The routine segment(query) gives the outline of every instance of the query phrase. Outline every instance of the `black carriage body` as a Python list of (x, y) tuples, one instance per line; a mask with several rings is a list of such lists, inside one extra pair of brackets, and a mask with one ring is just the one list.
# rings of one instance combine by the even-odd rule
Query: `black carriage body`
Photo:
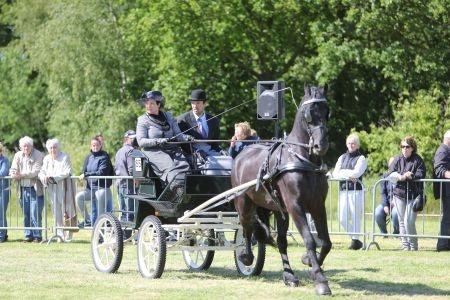
[[(138, 150), (134, 150), (132, 154), (133, 160), (133, 178), (140, 183), (135, 195), (127, 195), (131, 198), (137, 200), (135, 229), (139, 228), (144, 218), (150, 215), (155, 215), (159, 217), (164, 224), (173, 224), (177, 222), (177, 218), (181, 217), (185, 211), (193, 209), (213, 197), (225, 191), (231, 189), (231, 180), (229, 175), (222, 175), (186, 174), (185, 180), (184, 191), (181, 199), (175, 202), (162, 200), (167, 199), (171, 192), (154, 173), (145, 154)], [(212, 209), (211, 211), (234, 211), (234, 203), (226, 203)]]

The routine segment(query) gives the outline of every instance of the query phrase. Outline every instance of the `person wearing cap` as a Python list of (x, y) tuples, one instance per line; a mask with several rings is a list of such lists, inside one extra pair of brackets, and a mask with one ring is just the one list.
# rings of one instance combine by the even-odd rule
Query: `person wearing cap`
[[(188, 131), (186, 132), (192, 136), (197, 140), (218, 140), (220, 137), (220, 120), (207, 112), (205, 110), (207, 99), (205, 91), (201, 89), (193, 89), (189, 99), (192, 110), (188, 111), (177, 117), (178, 124), (182, 132)], [(207, 156), (219, 156), (221, 149), (218, 143), (211, 142), (213, 143), (197, 143), (194, 145), (194, 149), (201, 152)]]
[(19, 140), (20, 150), (14, 156), (10, 170), (10, 176), (19, 182), (20, 203), (23, 211), (24, 217), (25, 236), (24, 242), (42, 242), (42, 233), (40, 229), (32, 230), (29, 228), (38, 227), (42, 227), (42, 213), (44, 206), (43, 186), (38, 179), (38, 175), (42, 167), (43, 159), (43, 155), (41, 152), (34, 148), (32, 138), (25, 136)]
[[(4, 148), (2, 143), (0, 143), (0, 227), (7, 227), (7, 222), (6, 213), (9, 201), (9, 189), (10, 183), (9, 179), (3, 178), (8, 175), (10, 166), (8, 158), (4, 154)], [(0, 229), (0, 244), (6, 241), (8, 237), (6, 229)]]
[[(436, 151), (433, 162), (434, 178), (439, 179), (450, 179), (450, 129), (444, 135), (443, 142)], [(450, 236), (450, 182), (445, 183), (437, 183), (434, 185), (437, 198), (441, 198), (442, 216), (440, 226), (440, 236)], [(450, 251), (450, 239), (439, 238), (437, 244), (437, 251)]]
[(142, 94), (141, 99), (145, 107), (146, 112), (138, 118), (137, 123), (136, 136), (138, 144), (143, 150), (151, 165), (155, 174), (166, 184), (170, 185), (170, 189), (178, 196), (179, 196), (184, 185), (184, 179), (186, 172), (190, 170), (189, 165), (178, 144), (170, 144), (169, 141), (188, 141), (194, 138), (181, 132), (176, 120), (170, 112), (166, 112), (162, 110), (164, 103), (164, 98), (161, 92), (157, 91), (150, 91)]
[[(132, 174), (133, 160), (131, 154), (134, 149), (133, 144), (136, 134), (134, 130), (129, 130), (125, 132), (123, 139), (123, 145), (117, 152), (115, 156), (115, 176), (129, 176)], [(121, 215), (121, 221), (128, 221), (132, 222), (134, 219), (134, 204), (133, 200), (125, 196), (125, 195), (134, 193), (133, 183), (133, 179), (118, 179), (116, 183), (117, 183), (117, 188), (119, 201), (120, 205)], [(127, 239), (129, 236), (129, 232), (128, 231), (124, 232)]]

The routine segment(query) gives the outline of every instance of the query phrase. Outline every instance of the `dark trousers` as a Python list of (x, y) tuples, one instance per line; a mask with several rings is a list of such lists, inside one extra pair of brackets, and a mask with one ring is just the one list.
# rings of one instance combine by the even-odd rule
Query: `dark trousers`
[[(450, 236), (450, 196), (445, 196), (447, 197), (442, 197), (441, 204), (442, 202), (442, 213), (443, 213), (440, 226), (440, 235), (446, 236)], [(444, 239), (440, 238), (442, 239), (438, 239), (437, 245), (437, 249), (440, 250), (446, 249), (450, 250), (450, 239)]]

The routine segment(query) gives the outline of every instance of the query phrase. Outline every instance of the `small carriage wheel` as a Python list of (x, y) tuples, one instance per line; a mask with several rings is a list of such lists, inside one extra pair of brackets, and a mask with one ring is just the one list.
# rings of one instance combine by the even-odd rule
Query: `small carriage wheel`
[(108, 273), (115, 273), (120, 266), (123, 254), (123, 234), (120, 222), (117, 217), (110, 213), (106, 213), (99, 216), (94, 225), (91, 238), (91, 253), (95, 267), (98, 271)]
[[(200, 271), (209, 269), (212, 263), (214, 257), (215, 251), (213, 250), (183, 250), (182, 252), (184, 260), (190, 271)], [(194, 238), (192, 246), (198, 246), (196, 247), (207, 246), (215, 246), (214, 236), (215, 237), (213, 228), (206, 231), (206, 236), (204, 235), (205, 231), (201, 231), (194, 233)]]
[(166, 258), (166, 237), (164, 229), (162, 228), (160, 220), (156, 216), (150, 215), (145, 218), (141, 224), (138, 234), (137, 248), (138, 268), (141, 275), (145, 278), (155, 279), (161, 277), (164, 270)]
[(245, 240), (243, 236), (243, 230), (242, 228), (235, 231), (235, 236), (234, 240), (237, 247), (234, 252), (235, 265), (239, 274), (245, 276), (257, 276), (261, 274), (265, 261), (266, 246), (263, 242), (253, 241), (252, 237), (252, 251), (255, 256), (254, 260), (252, 265), (248, 266), (244, 265), (239, 259), (239, 255), (245, 246)]

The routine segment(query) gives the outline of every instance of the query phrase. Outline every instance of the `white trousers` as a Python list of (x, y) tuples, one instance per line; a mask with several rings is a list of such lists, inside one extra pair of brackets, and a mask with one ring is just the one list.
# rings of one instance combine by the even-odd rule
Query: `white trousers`
[[(350, 190), (348, 191), (340, 191), (339, 196), (339, 217), (340, 223), (342, 227), (346, 232), (351, 233), (361, 233), (361, 223), (363, 215), (364, 203), (364, 192), (361, 190)], [(350, 234), (352, 239), (359, 239), (359, 234)]]

